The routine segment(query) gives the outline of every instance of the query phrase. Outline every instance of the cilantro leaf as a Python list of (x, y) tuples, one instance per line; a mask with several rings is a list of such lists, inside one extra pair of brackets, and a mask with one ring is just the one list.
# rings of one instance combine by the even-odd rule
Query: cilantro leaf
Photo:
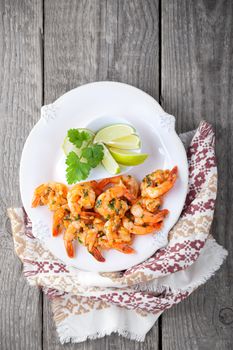
[(92, 144), (87, 147), (86, 147), (82, 150), (81, 157), (85, 158), (86, 159), (88, 164), (93, 168), (94, 168), (102, 161), (104, 154), (104, 150), (102, 145), (96, 144)]
[(90, 172), (91, 166), (87, 163), (82, 162), (76, 153), (72, 151), (67, 155), (66, 162), (67, 167), (66, 170), (66, 177), (68, 184), (73, 184), (79, 181), (84, 180), (87, 178)]
[(80, 131), (77, 129), (69, 129), (67, 133), (68, 137), (70, 142), (78, 148), (81, 148), (83, 144), (84, 141), (88, 141), (87, 142), (91, 140), (91, 136), (88, 132), (84, 131)]

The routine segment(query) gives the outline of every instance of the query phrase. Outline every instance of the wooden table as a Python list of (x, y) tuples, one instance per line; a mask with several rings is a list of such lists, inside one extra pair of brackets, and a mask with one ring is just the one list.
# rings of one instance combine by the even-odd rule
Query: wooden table
[(22, 273), (22, 266), (14, 252), (9, 221), (6, 215), (6, 207), (20, 205), (18, 174), (21, 150), (28, 134), (39, 118), (41, 105), (51, 102), (68, 90), (91, 81), (106, 80), (122, 81), (138, 87), (155, 97), (167, 111), (177, 117), (177, 130), (181, 132), (196, 128), (202, 118), (211, 122), (216, 131), (219, 178), (219, 189), (213, 233), (217, 240), (229, 249), (229, 257), (217, 274), (188, 299), (164, 313), (148, 335), (144, 343), (137, 343), (115, 335), (99, 340), (73, 345), (66, 345), (66, 349), (99, 350), (105, 349), (184, 350), (197, 349), (204, 350), (233, 349), (233, 287), (232, 283), (233, 267), (232, 251), (233, 231), (233, 161), (233, 117), (233, 1), (229, 0), (46, 0), (0, 0), (0, 136), (1, 154), (0, 162), (1, 184), (0, 219), (0, 350), (12, 350), (61, 349), (53, 323), (49, 303), (38, 289), (29, 287)]

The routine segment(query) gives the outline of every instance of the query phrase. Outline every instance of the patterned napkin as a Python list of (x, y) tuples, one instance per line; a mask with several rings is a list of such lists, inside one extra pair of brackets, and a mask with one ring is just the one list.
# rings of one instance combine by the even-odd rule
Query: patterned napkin
[(184, 208), (180, 218), (169, 234), (168, 245), (158, 251), (146, 261), (125, 271), (110, 273), (98, 273), (86, 272), (67, 266), (52, 255), (32, 233), (31, 224), (26, 214), (22, 208), (8, 209), (11, 222), (16, 253), (22, 261), (24, 269), (24, 274), (30, 285), (41, 287), (46, 295), (51, 299), (55, 323), (61, 343), (70, 342), (81, 342), (88, 338), (94, 339), (116, 332), (131, 339), (142, 341), (162, 312), (186, 298), (200, 285), (207, 281), (220, 266), (227, 255), (227, 251), (217, 244), (209, 232), (213, 217), (217, 187), (217, 172), (214, 145), (215, 140), (212, 128), (208, 123), (202, 121), (190, 144), (193, 133), (181, 135), (183, 142), (190, 145), (187, 152), (189, 165), (189, 189)]

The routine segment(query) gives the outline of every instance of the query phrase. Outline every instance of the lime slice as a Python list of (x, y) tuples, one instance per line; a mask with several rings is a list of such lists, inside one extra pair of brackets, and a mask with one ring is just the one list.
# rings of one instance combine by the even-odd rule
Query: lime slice
[(140, 139), (137, 135), (133, 134), (130, 135), (115, 139), (106, 143), (106, 144), (115, 148), (122, 149), (130, 149), (128, 150), (139, 149), (140, 147)]
[(103, 144), (102, 145), (104, 149), (104, 157), (102, 161), (102, 163), (105, 168), (109, 173), (114, 175), (119, 173), (120, 172), (120, 168), (118, 164), (112, 156), (107, 147)]
[(120, 164), (128, 166), (134, 166), (143, 163), (148, 156), (148, 154), (139, 153), (135, 153), (117, 149), (115, 148), (110, 147), (109, 149), (112, 155), (116, 161)]
[(107, 143), (115, 139), (130, 135), (134, 133), (135, 133), (135, 129), (131, 126), (126, 124), (115, 124), (110, 126), (109, 126), (102, 129), (97, 132), (95, 137), (93, 141), (95, 143)]
[(74, 145), (70, 142), (68, 136), (66, 136), (62, 145), (62, 148), (65, 154), (66, 155), (67, 155), (72, 151), (73, 151), (78, 155), (80, 156), (81, 152), (81, 149), (87, 146), (93, 139), (95, 134), (91, 130), (83, 128), (77, 128), (80, 132), (83, 131), (88, 132), (88, 133), (91, 137), (91, 139), (87, 142), (88, 141), (83, 142), (82, 148), (80, 149), (79, 149)]

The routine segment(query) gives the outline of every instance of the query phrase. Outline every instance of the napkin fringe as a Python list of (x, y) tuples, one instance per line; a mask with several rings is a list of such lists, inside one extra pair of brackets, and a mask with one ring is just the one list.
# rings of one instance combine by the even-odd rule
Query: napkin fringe
[(106, 330), (106, 329), (101, 332), (96, 332), (92, 334), (81, 336), (70, 336), (70, 331), (69, 327), (65, 324), (61, 324), (57, 326), (57, 332), (59, 336), (60, 342), (63, 344), (70, 342), (72, 343), (83, 342), (87, 340), (88, 339), (92, 340), (100, 338), (111, 335), (113, 333), (115, 333), (131, 340), (134, 340), (139, 342), (143, 342), (145, 339), (145, 334), (143, 335), (136, 334), (123, 329), (112, 329)]
[[(156, 278), (155, 282), (151, 282), (135, 285), (134, 289), (142, 291), (148, 291), (160, 293), (164, 292), (171, 292), (177, 294), (185, 291), (189, 292), (195, 289), (204, 283), (211, 278), (220, 267), (222, 265), (228, 254), (227, 250), (217, 243), (215, 239), (212, 237), (206, 240), (205, 250), (211, 250), (211, 254), (212, 258), (211, 264), (203, 266), (203, 268), (199, 274), (199, 278), (193, 282), (191, 284), (187, 289), (187, 287), (179, 288), (174, 288), (167, 284), (163, 284), (158, 287)], [(189, 268), (185, 270), (188, 272)], [(205, 254), (207, 252), (202, 252)]]

